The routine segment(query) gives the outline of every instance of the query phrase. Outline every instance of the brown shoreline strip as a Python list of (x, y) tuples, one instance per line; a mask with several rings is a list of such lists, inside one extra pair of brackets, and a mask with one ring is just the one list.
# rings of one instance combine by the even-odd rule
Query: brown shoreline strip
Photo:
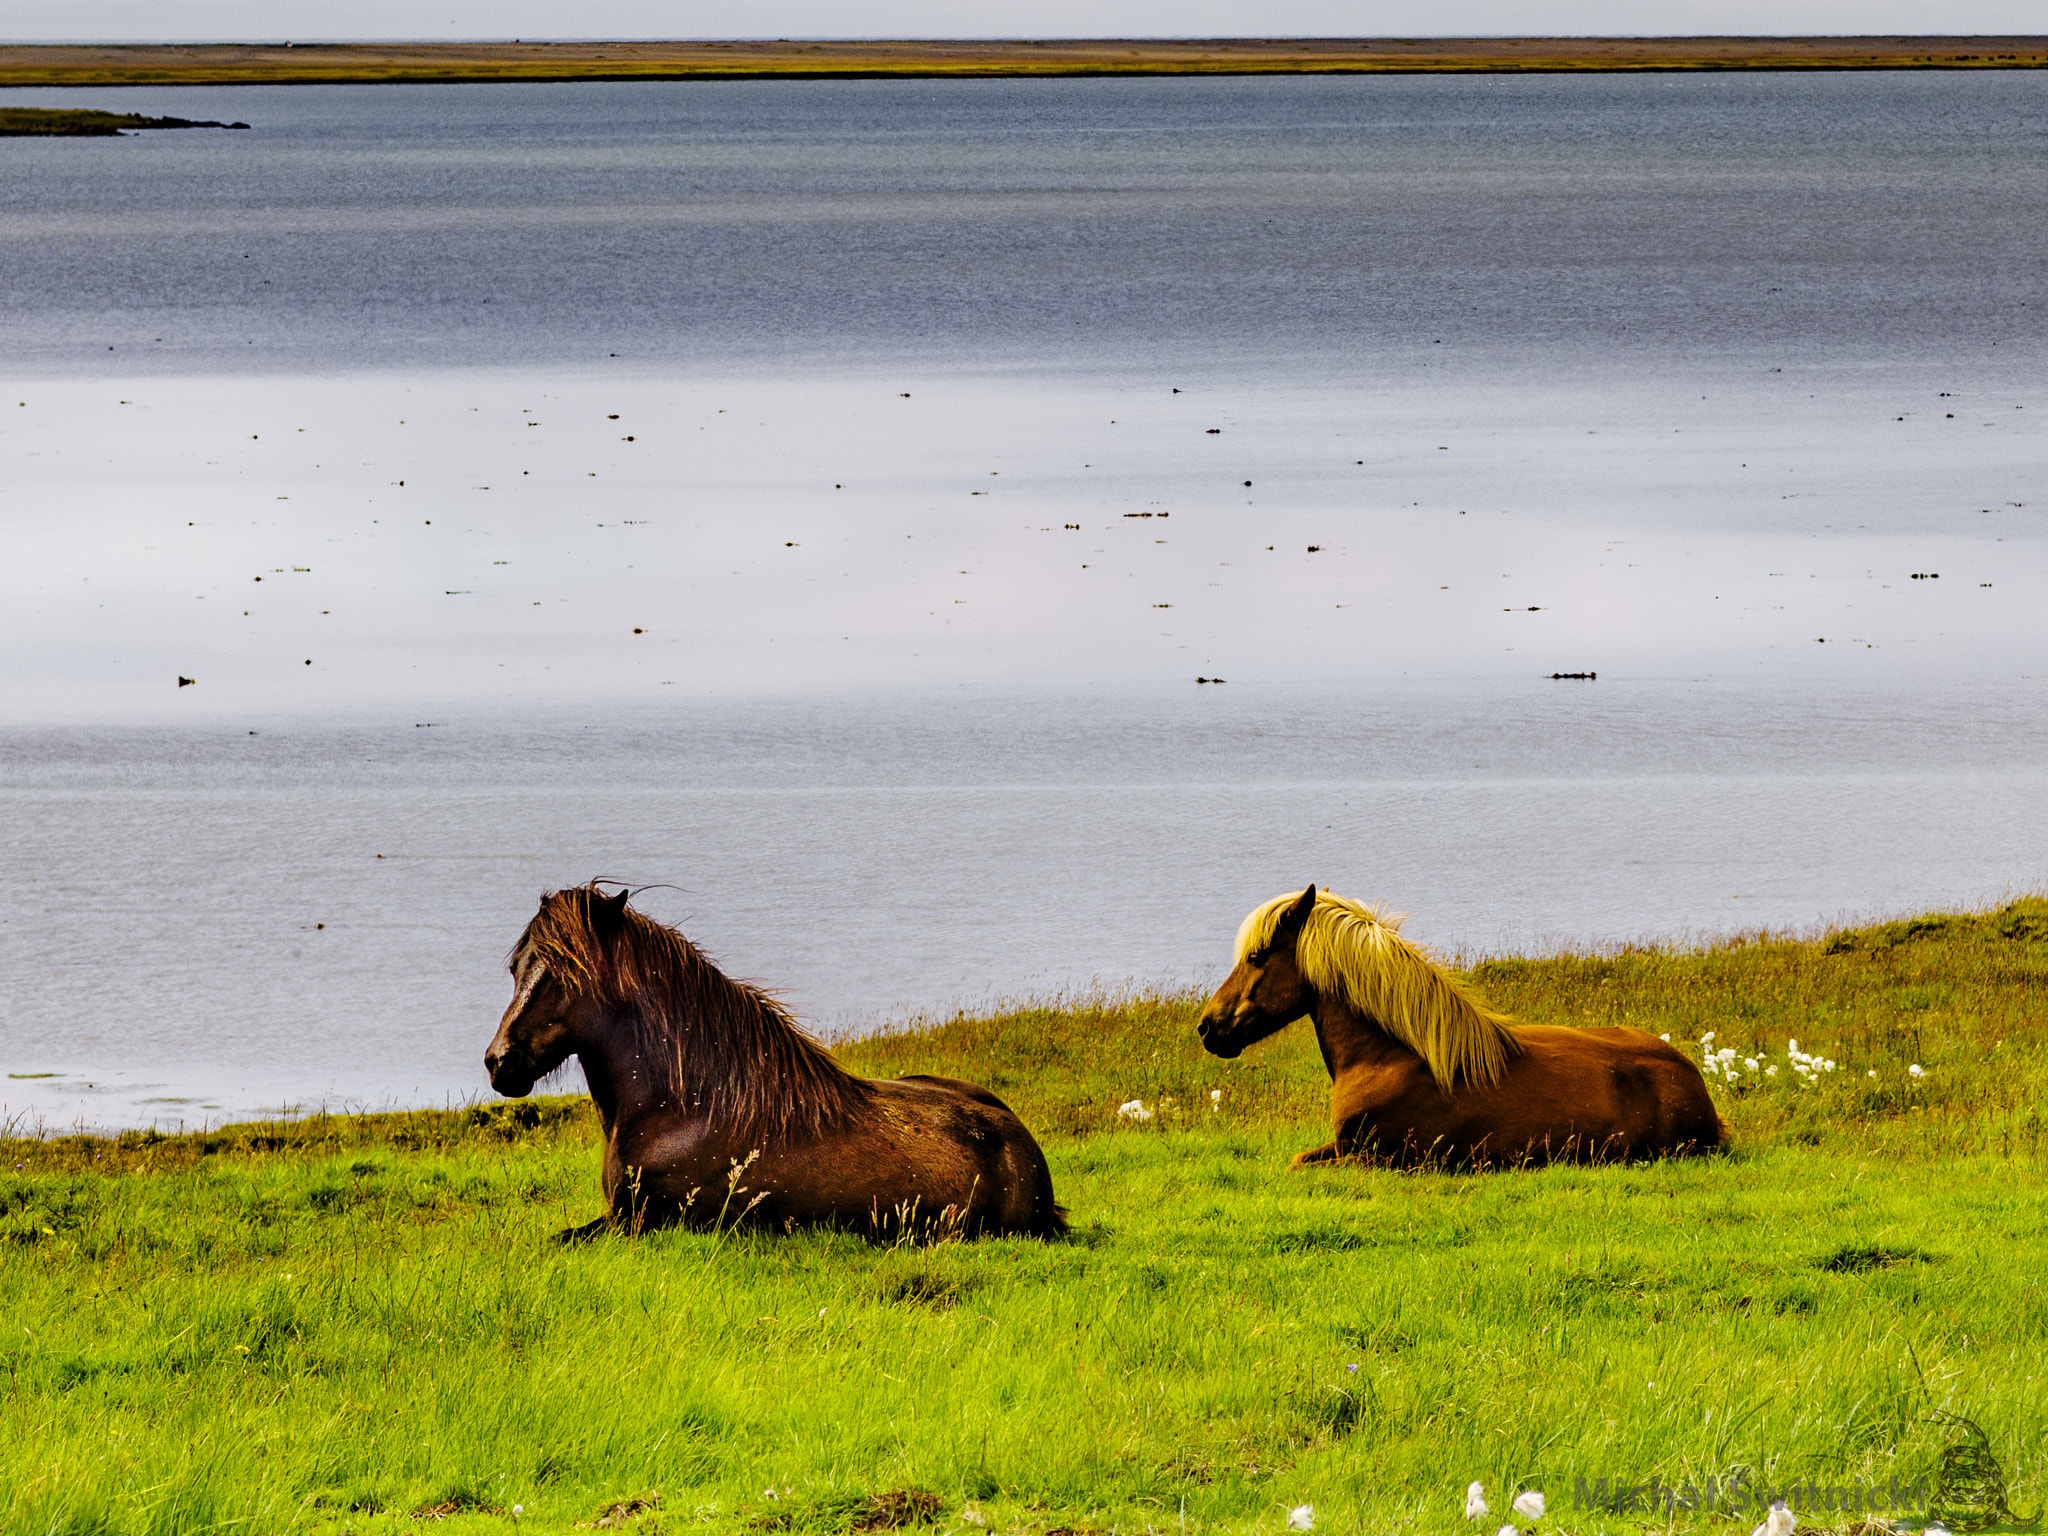
[(961, 41), (828, 41), (83, 45), (0, 45), (0, 87), (758, 78), (762, 79), (1186, 75), (1916, 69), (2036, 69), (2048, 67), (2048, 36), (1876, 36), (1858, 37), (1303, 39)]

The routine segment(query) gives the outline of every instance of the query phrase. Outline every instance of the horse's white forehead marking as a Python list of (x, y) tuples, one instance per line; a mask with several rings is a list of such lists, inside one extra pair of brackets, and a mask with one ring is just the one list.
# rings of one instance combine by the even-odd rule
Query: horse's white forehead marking
[(524, 1002), (545, 974), (545, 966), (540, 960), (530, 940), (521, 945), (512, 958), (510, 969), (514, 978), (518, 1001)]

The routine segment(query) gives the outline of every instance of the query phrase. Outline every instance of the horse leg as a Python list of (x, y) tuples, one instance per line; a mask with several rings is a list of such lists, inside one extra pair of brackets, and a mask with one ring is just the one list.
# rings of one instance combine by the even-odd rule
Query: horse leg
[(591, 1241), (608, 1231), (615, 1229), (616, 1224), (614, 1218), (608, 1216), (582, 1225), (568, 1228), (555, 1234), (550, 1241), (561, 1246)]
[(1339, 1161), (1346, 1155), (1335, 1139), (1323, 1145), (1300, 1153), (1290, 1160), (1290, 1169), (1297, 1169), (1319, 1163)]

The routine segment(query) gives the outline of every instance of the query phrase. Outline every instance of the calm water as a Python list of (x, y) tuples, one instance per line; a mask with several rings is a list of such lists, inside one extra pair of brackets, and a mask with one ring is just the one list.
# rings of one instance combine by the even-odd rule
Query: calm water
[(482, 1091), (478, 1057), (506, 993), (500, 959), (541, 888), (602, 874), (673, 885), (643, 900), (832, 1030), (1023, 992), (1213, 980), (1244, 909), (1308, 878), (1412, 911), (1422, 937), (1481, 950), (1706, 933), (1980, 900), (2041, 883), (2048, 861), (2043, 336), (2048, 80), (1909, 76), (587, 85), (108, 92), (108, 106), (254, 122), (251, 132), (9, 144), (0, 153), (0, 654), (0, 1065), (8, 1112), (55, 1125), (215, 1120), (267, 1104), (437, 1102)]
[[(110, 93), (120, 107), (252, 122), (252, 133), (11, 144), (1, 224), (9, 356), (34, 370), (107, 372), (107, 348), (126, 366), (183, 370), (649, 362), (665, 366), (1041, 363), (1056, 369), (1324, 372), (1356, 387), (1365, 361), (1434, 346), (1687, 366), (1712, 356), (1771, 366), (1827, 355), (1957, 362), (2040, 342), (2048, 202), (2039, 76), (1824, 76), (741, 83), (254, 88)], [(72, 93), (12, 92), (20, 104), (78, 104)]]

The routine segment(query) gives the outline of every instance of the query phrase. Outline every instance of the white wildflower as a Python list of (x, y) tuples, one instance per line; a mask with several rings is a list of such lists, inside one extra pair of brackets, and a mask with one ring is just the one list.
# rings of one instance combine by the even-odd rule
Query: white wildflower
[(511, 1508), (510, 1513), (515, 1520), (522, 1516), (524, 1512), (523, 1505), (516, 1502)]
[(1765, 1076), (1775, 1078), (1778, 1069), (1775, 1063), (1765, 1067), (1764, 1072)]
[(1541, 1519), (1545, 1513), (1545, 1496), (1541, 1491), (1527, 1490), (1517, 1495), (1512, 1502), (1514, 1512), (1531, 1521)]
[(1747, 1057), (1744, 1062), (1746, 1069), (1753, 1073), (1760, 1070), (1760, 1063), (1757, 1058), (1751, 1057)]
[(1220, 1110), (1220, 1103), (1224, 1092), (1219, 1088), (1213, 1088), (1209, 1094), (1211, 1112), (1216, 1112)]
[(1718, 1032), (1709, 1030), (1700, 1037), (1701, 1042), (1703, 1046), (1710, 1045), (1712, 1041), (1716, 1038)]
[(1798, 1523), (1797, 1518), (1784, 1499), (1772, 1500), (1765, 1522), (1752, 1531), (1752, 1536), (1791, 1536)]
[(1153, 1110), (1144, 1105), (1141, 1099), (1135, 1098), (1119, 1106), (1116, 1112), (1119, 1118), (1142, 1122), (1153, 1118)]
[(1511, 1525), (1503, 1525), (1496, 1534), (1496, 1536), (1520, 1536), (1515, 1526)]
[(1483, 1484), (1477, 1480), (1469, 1484), (1466, 1494), (1465, 1513), (1467, 1520), (1479, 1520), (1489, 1513), (1489, 1506), (1484, 1497)]
[(1291, 1508), (1288, 1514), (1287, 1529), (1292, 1530), (1307, 1531), (1313, 1529), (1314, 1517), (1313, 1505), (1307, 1503)]
[(1926, 1074), (1918, 1063), (1909, 1064), (1907, 1071), (1909, 1076), (1917, 1079), (1925, 1077)]
[(1670, 1034), (1668, 1032), (1660, 1034), (1659, 1038), (1666, 1043), (1670, 1043)]
[(986, 1519), (982, 1512), (970, 1505), (962, 1510), (961, 1517), (964, 1522), (979, 1527), (986, 1526)]
[(1936, 1520), (1924, 1526), (1922, 1536), (1951, 1536), (1949, 1529)]

